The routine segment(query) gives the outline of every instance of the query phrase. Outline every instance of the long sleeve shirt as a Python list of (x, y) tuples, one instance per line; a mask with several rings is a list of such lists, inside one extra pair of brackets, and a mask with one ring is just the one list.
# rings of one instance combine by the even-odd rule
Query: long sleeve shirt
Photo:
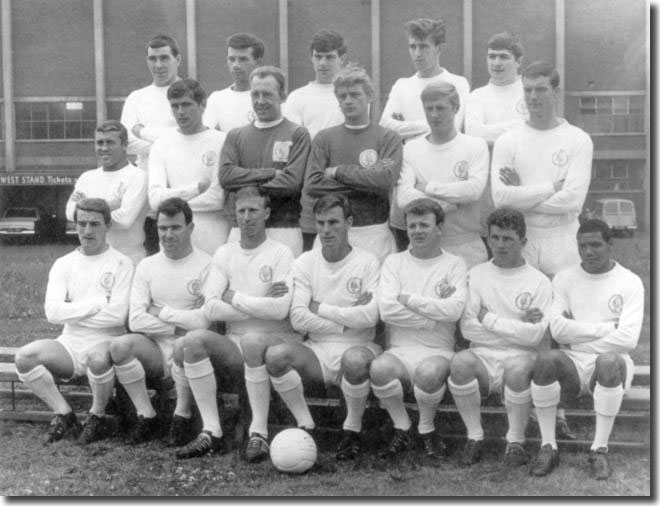
[[(310, 341), (364, 344), (373, 341), (378, 317), (377, 291), (380, 267), (379, 261), (375, 255), (359, 248), (353, 247), (352, 251), (344, 258), (337, 262), (327, 262), (323, 256), (321, 247), (301, 254), (295, 261), (293, 271), (294, 291), (290, 315), (292, 326), (301, 333), (307, 333)], [(364, 292), (371, 292), (373, 296), (369, 303), (362, 305), (353, 305)], [(317, 314), (311, 311), (309, 307), (311, 300), (319, 303)]]
[[(235, 192), (241, 188), (252, 185), (259, 186), (267, 190), (271, 199), (271, 216), (266, 226), (274, 228), (295, 228), (299, 226), (300, 210), (300, 196), (311, 143), (308, 131), (285, 118), (276, 125), (264, 128), (257, 127), (254, 123), (230, 131), (223, 146), (219, 176), (220, 183), (227, 192), (225, 207), (230, 215), (232, 223), (236, 227), (235, 204)], [(283, 171), (278, 175), (277, 170)]]
[(118, 336), (126, 333), (125, 324), (128, 313), (130, 288), (133, 274), (133, 264), (128, 257), (110, 247), (104, 252), (97, 255), (83, 255), (78, 249), (56, 260), (49, 274), (45, 300), (45, 312), (47, 320), (51, 323), (64, 325), (62, 335), (82, 337), (92, 334), (96, 336)]
[[(382, 266), (378, 294), (379, 308), (382, 320), (389, 326), (390, 347), (419, 345), (453, 351), (455, 342), (454, 336), (457, 323), (463, 312), (467, 299), (467, 269), (465, 263), (460, 257), (444, 252), (439, 256), (427, 259), (421, 259), (413, 256), (410, 250), (388, 256)], [(455, 292), (447, 298), (441, 298), (442, 289), (447, 286), (456, 288)], [(398, 299), (401, 294), (410, 295), (409, 299), (405, 305)]]
[(636, 347), (641, 332), (644, 310), (644, 288), (641, 279), (631, 271), (616, 263), (613, 269), (601, 274), (589, 274), (579, 264), (558, 272), (553, 279), (553, 300), (550, 323), (550, 327), (553, 338), (561, 345), (576, 351), (599, 354), (610, 352), (615, 353), (627, 353)]
[[(433, 144), (425, 138), (415, 139), (405, 144), (402, 171), (396, 190), (398, 208), (403, 209), (409, 203), (416, 199), (426, 197), (431, 198), (439, 202), (445, 210), (446, 214), (440, 245), (454, 245), (478, 239), (479, 227), (479, 203), (489, 175), (489, 155), (486, 142), (481, 139), (458, 133), (451, 141), (440, 145)], [(424, 192), (416, 189), (415, 184), (424, 184)], [(401, 225), (405, 224), (401, 210)]]
[(209, 95), (203, 117), (204, 124), (210, 128), (219, 130), (227, 133), (229, 130), (249, 124), (255, 117), (252, 105), (250, 90), (240, 91), (236, 91), (232, 89), (233, 85), (224, 89), (213, 92)]
[(291, 92), (287, 97), (285, 115), (289, 120), (308, 129), (312, 140), (320, 130), (342, 124), (345, 120), (334, 92), (334, 85), (310, 82), (308, 84)]
[[(548, 326), (552, 296), (552, 285), (546, 276), (536, 269), (527, 264), (514, 268), (499, 268), (490, 261), (473, 267), (469, 272), (469, 296), (467, 305), (460, 324), (463, 335), (470, 343), (470, 347), (484, 347), (509, 350), (513, 349), (537, 351)], [(532, 308), (538, 308), (544, 315), (540, 322), (534, 323), (522, 321), (527, 311)], [(477, 317), (482, 307), (488, 311), (480, 323)]]
[[(187, 330), (206, 329), (210, 322), (206, 317), (203, 308), (205, 286), (210, 266), (211, 256), (200, 250), (194, 249), (189, 255), (180, 259), (170, 259), (162, 251), (145, 259), (137, 266), (132, 285), (130, 299), (129, 324), (131, 331), (143, 333), (154, 337), (175, 335), (177, 329)], [(153, 306), (161, 310), (157, 317), (147, 311)]]
[[(491, 177), (492, 195), (495, 207), (512, 207), (523, 212), (528, 227), (548, 228), (562, 226), (576, 221), (584, 203), (591, 179), (591, 169), (593, 154), (593, 142), (587, 133), (562, 119), (558, 126), (549, 130), (538, 130), (526, 124), (503, 134), (495, 142), (491, 167)], [(499, 172), (502, 167), (514, 168), (521, 180), (519, 186), (508, 186), (499, 180)], [(563, 179), (562, 188), (555, 192), (553, 184)]]

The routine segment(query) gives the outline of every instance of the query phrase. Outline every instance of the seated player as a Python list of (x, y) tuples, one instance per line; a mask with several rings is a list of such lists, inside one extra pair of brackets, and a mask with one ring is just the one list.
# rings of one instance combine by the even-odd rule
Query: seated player
[(432, 458), (443, 456), (447, 452), (442, 444), (434, 440), (434, 419), (437, 408), (446, 391), (445, 381), (449, 373), (449, 365), (454, 353), (456, 323), (462, 315), (467, 299), (467, 270), (464, 260), (443, 250), (439, 245), (444, 221), (444, 213), (439, 203), (427, 198), (411, 201), (403, 210), (411, 246), (409, 250), (389, 256), (382, 266), (378, 297), (381, 317), (389, 329), (390, 347), (371, 363), (370, 376), (373, 391), (394, 422), (394, 435), (388, 446), (380, 454), (384, 457), (392, 457), (409, 447), (411, 422), (404, 406), (404, 390), (413, 391), (419, 408), (419, 433), (422, 437), (426, 456)]
[(589, 458), (593, 477), (600, 480), (608, 479), (612, 471), (608, 459), (608, 442), (615, 418), (619, 411), (625, 391), (630, 388), (634, 372), (634, 365), (629, 354), (637, 345), (642, 325), (644, 306), (644, 288), (640, 278), (611, 258), (612, 233), (607, 223), (592, 218), (583, 223), (577, 231), (577, 242), (581, 263), (558, 272), (553, 280), (553, 301), (550, 319), (550, 328), (553, 338), (560, 344), (560, 348), (542, 353), (537, 358), (531, 390), (542, 436), (542, 446), (530, 469), (532, 476), (548, 475), (559, 463), (554, 426), (555, 412), (560, 399), (569, 400), (581, 395), (593, 395), (596, 426)]
[(552, 287), (547, 277), (527, 263), (521, 254), (526, 241), (526, 225), (521, 212), (503, 207), (491, 213), (487, 220), (489, 245), (494, 255), (492, 260), (474, 267), (469, 272), (469, 298), (461, 323), (462, 334), (470, 343), (470, 348), (457, 353), (451, 363), (451, 373), (448, 382), (456, 406), (467, 429), (467, 441), (460, 462), (461, 466), (469, 466), (480, 460), (484, 435), (480, 417), (481, 398), (494, 393), (503, 394), (509, 427), (506, 436), (505, 462), (511, 466), (523, 465), (530, 460), (523, 446), (526, 426), (531, 410), (530, 382), (539, 346), (546, 333), (552, 296)]
[(111, 224), (111, 211), (106, 201), (99, 198), (83, 198), (76, 203), (74, 215), (80, 246), (74, 251), (56, 260), (50, 272), (45, 297), (45, 314), (50, 323), (65, 325), (59, 338), (36, 340), (20, 348), (15, 359), (19, 379), (50, 407), (55, 414), (48, 431), (47, 443), (57, 441), (68, 435), (77, 436), (81, 430), (75, 414), (56, 386), (55, 378), (67, 380), (87, 374), (93, 397), (90, 415), (102, 417), (114, 386), (114, 373), (110, 359), (110, 341), (126, 333), (124, 325), (127, 318), (130, 286), (133, 269), (132, 260), (106, 244), (106, 236)]
[(196, 438), (177, 452), (177, 458), (197, 457), (209, 452), (222, 453), (226, 451), (218, 414), (216, 373), (224, 386), (231, 386), (244, 378), (253, 417), (249, 430), (250, 437), (246, 449), (246, 457), (249, 462), (260, 461), (269, 454), (267, 421), (270, 398), (270, 382), (263, 359), (268, 346), (302, 339), (293, 330), (287, 318), (292, 296), (291, 269), (294, 257), (290, 248), (266, 236), (266, 222), (270, 214), (270, 201), (266, 191), (249, 185), (236, 193), (236, 216), (240, 232), (240, 240), (222, 245), (214, 255), (208, 282), (208, 295), (203, 309), (210, 321), (224, 321), (228, 324), (226, 336), (206, 330), (190, 332), (176, 344), (175, 364), (183, 368), (202, 418), (203, 429)]
[(381, 352), (380, 347), (373, 342), (378, 315), (377, 301), (374, 293), (377, 287), (379, 272), (379, 262), (376, 255), (352, 246), (347, 239), (352, 221), (351, 203), (341, 194), (332, 194), (320, 198), (314, 206), (317, 231), (322, 246), (302, 254), (295, 262), (293, 270), (294, 286), (290, 318), (294, 329), (309, 336), (302, 344), (292, 343), (270, 347), (266, 354), (266, 364), (273, 386), (294, 416), (298, 426), (311, 431), (316, 426), (305, 400), (303, 386), (311, 388), (335, 385), (341, 388), (346, 402), (347, 416), (343, 425), (344, 432), (336, 454), (339, 460), (354, 458), (361, 450), (360, 431), (370, 385), (368, 375), (370, 362)]
[[(172, 367), (174, 344), (178, 336), (184, 335), (186, 331), (207, 328), (209, 323), (202, 309), (204, 301), (203, 290), (212, 257), (192, 245), (193, 213), (189, 204), (180, 198), (174, 197), (162, 201), (157, 210), (157, 227), (160, 240), (160, 252), (145, 259), (137, 266), (130, 295), (129, 326), (132, 332), (113, 341), (110, 349), (116, 377), (123, 386), (134, 405), (138, 416), (137, 423), (130, 435), (131, 444), (137, 444), (156, 437), (159, 433), (160, 421), (147, 393), (146, 380), (173, 376), (178, 397), (168, 443), (174, 447), (187, 443), (187, 422), (191, 416), (192, 397), (182, 370)], [(96, 439), (103, 436), (90, 433), (90, 438)]]

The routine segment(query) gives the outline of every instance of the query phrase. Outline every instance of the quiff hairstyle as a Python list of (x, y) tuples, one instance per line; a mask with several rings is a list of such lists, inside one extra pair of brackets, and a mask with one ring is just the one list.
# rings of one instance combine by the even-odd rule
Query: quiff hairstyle
[(339, 87), (348, 87), (358, 85), (362, 86), (366, 94), (372, 97), (374, 96), (374, 91), (371, 79), (364, 68), (356, 64), (351, 63), (339, 70), (339, 71), (333, 82), (335, 95)]
[(447, 98), (457, 112), (460, 107), (460, 99), (455, 86), (450, 83), (441, 81), (439, 82), (428, 84), (423, 90), (420, 96), (423, 103), (430, 101)]
[(445, 214), (439, 203), (429, 198), (420, 198), (412, 201), (404, 207), (404, 212), (406, 223), (409, 215), (422, 216), (426, 214), (435, 214), (435, 221), (436, 225), (445, 223)]
[(107, 202), (101, 198), (83, 198), (77, 202), (74, 211), (74, 222), (77, 223), (78, 211), (80, 210), (99, 213), (103, 215), (104, 222), (108, 227), (111, 223), (111, 211)]
[(494, 211), (488, 216), (487, 221), (488, 232), (489, 234), (492, 226), (507, 230), (514, 230), (522, 241), (526, 235), (526, 225), (524, 215), (518, 210), (510, 208), (501, 208)]
[(262, 58), (265, 52), (265, 46), (262, 40), (254, 35), (249, 33), (237, 33), (229, 36), (226, 40), (226, 46), (235, 49), (239, 49), (252, 48), (252, 55), (255, 60)]
[(328, 30), (324, 29), (316, 32), (312, 37), (310, 45), (310, 55), (315, 51), (323, 53), (328, 53), (336, 50), (340, 57), (346, 53), (347, 47), (341, 34), (333, 30)]
[(550, 83), (553, 89), (557, 88), (560, 83), (560, 76), (554, 65), (546, 61), (537, 61), (532, 63), (523, 69), (521, 74), (522, 78), (534, 79), (540, 77), (547, 77), (550, 79)]
[(496, 50), (505, 50), (511, 52), (517, 61), (523, 56), (524, 52), (523, 47), (518, 36), (507, 31), (493, 35), (487, 43), (487, 49)]
[(440, 19), (419, 18), (419, 19), (410, 20), (405, 25), (406, 33), (411, 37), (416, 39), (423, 40), (430, 36), (436, 46), (445, 42), (445, 33), (446, 29), (444, 20)]
[(167, 100), (178, 99), (187, 96), (194, 100), (197, 104), (201, 104), (207, 97), (207, 93), (196, 80), (189, 78), (185, 78), (177, 81), (170, 85), (167, 91)]
[(185, 220), (185, 224), (187, 225), (191, 223), (193, 219), (193, 213), (188, 203), (184, 200), (178, 197), (171, 197), (161, 202), (157, 210), (157, 216), (163, 214), (169, 217), (173, 217), (180, 213), (183, 213)]
[(344, 218), (345, 219), (353, 216), (352, 207), (350, 201), (347, 197), (340, 193), (334, 194), (327, 194), (318, 199), (313, 206), (313, 213), (316, 215), (326, 212), (333, 208), (338, 207), (342, 209)]
[(173, 56), (176, 57), (180, 55), (180, 50), (178, 42), (172, 37), (165, 35), (159, 34), (152, 38), (146, 45), (145, 52), (150, 48), (154, 49), (162, 47), (169, 47)]

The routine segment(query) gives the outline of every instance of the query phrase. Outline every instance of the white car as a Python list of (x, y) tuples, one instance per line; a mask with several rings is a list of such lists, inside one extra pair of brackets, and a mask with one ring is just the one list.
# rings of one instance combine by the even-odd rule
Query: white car
[(36, 238), (39, 234), (39, 222), (41, 218), (41, 213), (37, 207), (9, 207), (4, 212), (2, 218), (0, 218), (0, 238)]

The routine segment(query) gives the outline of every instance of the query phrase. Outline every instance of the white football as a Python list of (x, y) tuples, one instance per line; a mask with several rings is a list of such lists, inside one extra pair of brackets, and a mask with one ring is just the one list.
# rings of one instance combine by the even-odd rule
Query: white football
[(270, 458), (275, 468), (282, 472), (289, 473), (302, 473), (310, 469), (316, 461), (317, 455), (317, 447), (312, 437), (305, 431), (298, 428), (290, 428), (279, 432), (273, 439), (270, 445)]

